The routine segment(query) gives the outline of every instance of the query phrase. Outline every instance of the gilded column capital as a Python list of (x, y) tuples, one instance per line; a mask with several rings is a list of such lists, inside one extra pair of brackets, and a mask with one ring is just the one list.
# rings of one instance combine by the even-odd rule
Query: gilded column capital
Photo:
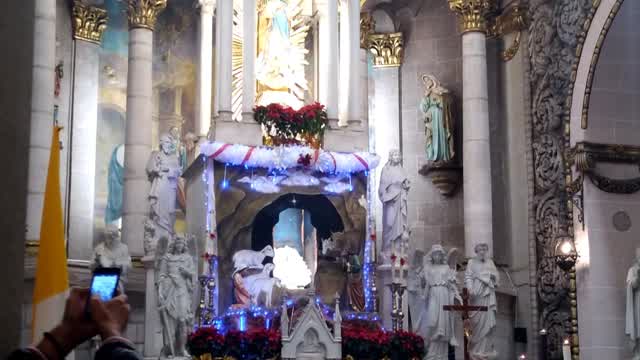
[(373, 63), (373, 67), (398, 67), (401, 65), (403, 58), (403, 38), (402, 33), (398, 32), (397, 33), (379, 34), (373, 34), (369, 36), (369, 50), (374, 56)]
[(107, 27), (108, 14), (106, 10), (96, 7), (83, 4), (76, 0), (72, 8), (74, 39), (91, 42), (91, 43), (100, 44), (102, 36)]
[(198, 0), (197, 5), (200, 9), (201, 14), (213, 15), (214, 13), (216, 4), (216, 0)]
[(448, 0), (450, 9), (460, 17), (461, 25), (461, 29), (463, 33), (470, 32), (487, 32), (487, 15), (493, 11), (495, 5), (493, 0)]
[(158, 14), (167, 6), (167, 0), (128, 0), (128, 9), (129, 27), (130, 29), (139, 28), (145, 28), (153, 31), (155, 27)]
[(370, 35), (374, 32), (375, 25), (375, 21), (371, 15), (367, 12), (360, 13), (360, 48), (364, 49), (368, 49), (370, 43), (369, 39)]

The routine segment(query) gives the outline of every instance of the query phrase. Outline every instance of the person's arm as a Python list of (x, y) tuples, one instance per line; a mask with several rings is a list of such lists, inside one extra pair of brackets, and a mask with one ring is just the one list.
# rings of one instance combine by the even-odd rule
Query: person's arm
[(94, 360), (111, 360), (115, 359), (122, 360), (143, 360), (142, 356), (136, 351), (133, 343), (126, 339), (121, 337), (111, 337), (103, 342), (102, 346), (100, 348), (96, 353)]

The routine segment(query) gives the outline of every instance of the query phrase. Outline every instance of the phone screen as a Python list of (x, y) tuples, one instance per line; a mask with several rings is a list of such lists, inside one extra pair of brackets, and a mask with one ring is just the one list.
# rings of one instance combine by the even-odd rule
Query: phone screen
[(92, 295), (98, 295), (101, 301), (107, 301), (113, 298), (118, 284), (119, 276), (118, 274), (105, 274), (95, 273), (93, 277), (90, 290)]

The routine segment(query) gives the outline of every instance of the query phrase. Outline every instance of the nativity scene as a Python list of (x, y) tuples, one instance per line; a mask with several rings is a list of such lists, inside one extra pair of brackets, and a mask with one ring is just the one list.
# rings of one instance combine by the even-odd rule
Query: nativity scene
[[(126, 294), (129, 308), (127, 329), (120, 335), (142, 358), (217, 359), (483, 360), (498, 359), (640, 359), (640, 254), (634, 222), (640, 214), (638, 167), (640, 161), (638, 89), (640, 57), (633, 22), (640, 9), (633, 1), (353, 0), (35, 0), (31, 107), (26, 159), (23, 225), (24, 274), (10, 289), (18, 289), (19, 334), (6, 342), (15, 346), (48, 339), (43, 314), (63, 313), (44, 297), (43, 283), (60, 278), (60, 297), (72, 287), (88, 287), (101, 269), (118, 273), (116, 294)], [(109, 341), (94, 335), (73, 350), (77, 359), (90, 359)], [(55, 252), (44, 241), (58, 235)]]

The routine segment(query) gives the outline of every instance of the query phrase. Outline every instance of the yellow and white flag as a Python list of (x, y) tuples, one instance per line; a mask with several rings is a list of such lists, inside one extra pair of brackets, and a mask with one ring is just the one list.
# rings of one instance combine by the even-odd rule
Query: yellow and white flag
[(60, 191), (60, 178), (59, 174), (60, 156), (59, 132), (61, 128), (56, 126), (53, 130), (52, 143), (44, 199), (35, 281), (33, 300), (32, 337), (34, 342), (40, 341), (44, 331), (49, 331), (61, 321), (69, 288), (64, 232), (62, 203)]

